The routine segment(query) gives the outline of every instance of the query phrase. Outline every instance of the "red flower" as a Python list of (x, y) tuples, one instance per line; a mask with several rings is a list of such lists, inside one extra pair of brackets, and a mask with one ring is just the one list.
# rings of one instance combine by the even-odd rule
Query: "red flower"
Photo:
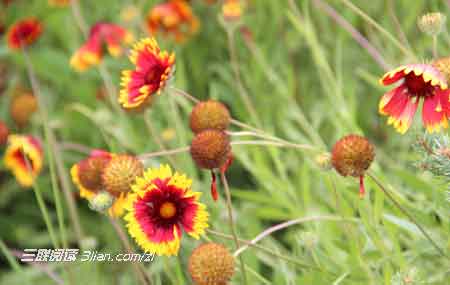
[(379, 105), (379, 112), (383, 115), (389, 115), (388, 124), (392, 124), (402, 134), (406, 132), (412, 123), (417, 108), (420, 101), (423, 100), (422, 121), (428, 132), (439, 131), (441, 127), (448, 128), (447, 117), (450, 116), (450, 105), (449, 100), (450, 90), (447, 89), (447, 83), (445, 79), (435, 67), (427, 64), (412, 64), (400, 67), (387, 73), (380, 79), (380, 83), (384, 85), (390, 85), (402, 80), (401, 85), (386, 93), (381, 99)]
[(8, 36), (8, 46), (12, 49), (19, 49), (30, 45), (34, 43), (38, 39), (41, 34), (43, 29), (41, 23), (37, 19), (33, 18), (28, 18), (18, 22), (14, 24), (9, 28), (7, 38)]
[(148, 14), (147, 19), (147, 23), (150, 33), (153, 34), (159, 31), (166, 35), (172, 35), (177, 42), (182, 42), (189, 36), (195, 34), (198, 30), (199, 22), (193, 13), (189, 4), (182, 0), (175, 0), (168, 2), (159, 4), (153, 7)]
[(165, 85), (171, 74), (173, 65), (175, 61), (175, 55), (172, 53), (170, 54), (165, 51), (161, 51), (155, 39), (153, 38), (144, 38), (135, 45), (131, 53), (130, 60), (136, 66), (134, 70), (126, 70), (122, 72), (121, 84), (122, 88), (120, 92), (119, 103), (125, 108), (136, 108), (146, 103), (152, 94), (160, 92)]
[(192, 191), (191, 187), (192, 181), (184, 175), (177, 173), (173, 173), (170, 167), (165, 165), (158, 168), (151, 168), (146, 171), (143, 176), (136, 179), (136, 183), (132, 187), (133, 193), (128, 195), (125, 208), (129, 211), (124, 218), (127, 222), (127, 227), (130, 234), (144, 251), (160, 255), (177, 255), (179, 249), (183, 231), (189, 235), (197, 239), (203, 234), (208, 226), (208, 214), (204, 205), (198, 201), (201, 193)]
[(132, 42), (133, 38), (132, 34), (127, 31), (123, 28), (117, 25), (113, 24), (100, 22), (96, 24), (91, 28), (88, 40), (86, 42), (82, 47), (75, 52), (71, 59), (71, 64), (77, 71), (83, 71), (93, 65), (99, 64), (103, 56), (105, 45), (110, 55), (116, 57), (120, 56), (123, 52), (122, 44), (128, 44)]

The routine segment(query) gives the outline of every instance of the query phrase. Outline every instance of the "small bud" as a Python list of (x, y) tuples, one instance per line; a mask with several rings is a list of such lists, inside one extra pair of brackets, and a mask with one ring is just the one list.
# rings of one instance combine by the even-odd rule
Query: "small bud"
[(418, 26), (421, 31), (431, 36), (436, 36), (440, 33), (441, 33), (444, 27), (446, 21), (446, 17), (442, 13), (436, 12), (434, 13), (428, 13), (421, 16), (418, 20)]
[(93, 236), (86, 236), (88, 237), (83, 237), (80, 242), (80, 249), (85, 250), (89, 250), (94, 249), (97, 247), (98, 243), (97, 239)]
[(226, 22), (235, 22), (239, 20), (240, 20), (242, 13), (242, 5), (241, 0), (225, 0), (222, 6), (222, 11), (223, 17)]
[(128, 155), (118, 155), (113, 157), (106, 166), (103, 172), (102, 177), (103, 184), (106, 190), (114, 195), (119, 195), (119, 194), (128, 192), (131, 190), (131, 186), (134, 182), (137, 176), (141, 176), (144, 170), (144, 167), (141, 161), (136, 158), (136, 157)]
[(6, 124), (2, 121), (0, 121), (0, 146), (2, 146), (6, 144), (8, 140), (9, 130)]
[(191, 129), (194, 133), (198, 133), (204, 130), (213, 129), (223, 131), (227, 129), (229, 125), (231, 118), (228, 110), (225, 105), (219, 102), (214, 100), (210, 100), (198, 103), (193, 109), (190, 116), (190, 125)]
[(417, 269), (413, 267), (413, 268), (406, 270), (398, 272), (392, 277), (391, 282), (392, 285), (408, 285), (423, 284), (423, 283), (419, 275), (420, 275)]
[(109, 193), (105, 191), (100, 191), (102, 192), (99, 192), (89, 200), (89, 206), (91, 209), (99, 212), (103, 212), (111, 207), (114, 201), (114, 196)]
[(214, 169), (219, 168), (225, 164), (228, 160), (231, 154), (231, 148), (230, 141), (228, 135), (224, 132), (216, 130), (206, 130), (197, 134), (192, 141), (191, 145), (190, 150), (191, 155), (198, 167), (206, 169)]
[(199, 246), (193, 251), (189, 259), (188, 270), (193, 281), (198, 285), (227, 285), (234, 273), (234, 269), (235, 263), (233, 255), (231, 255), (227, 248), (220, 244), (214, 243), (207, 243)]
[(326, 171), (331, 169), (332, 167), (331, 161), (331, 157), (330, 153), (326, 152), (328, 153), (322, 153), (318, 155), (315, 157), (315, 161), (319, 168)]
[(10, 107), (10, 113), (12, 118), (18, 127), (21, 128), (25, 127), (28, 123), (33, 113), (37, 110), (38, 106), (36, 98), (30, 93), (25, 93), (14, 96), (12, 99)]
[(305, 231), (307, 232), (303, 232), (300, 237), (300, 244), (304, 246), (309, 249), (313, 249), (318, 243), (319, 242), (319, 238), (317, 234), (313, 232), (309, 231)]

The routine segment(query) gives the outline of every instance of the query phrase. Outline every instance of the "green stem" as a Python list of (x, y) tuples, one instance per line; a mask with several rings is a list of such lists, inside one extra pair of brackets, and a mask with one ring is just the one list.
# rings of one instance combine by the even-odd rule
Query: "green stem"
[[(229, 223), (236, 249), (239, 249), (240, 246), (238, 237), (235, 223), (233, 217), (232, 206), (231, 195), (227, 179), (224, 173), (222, 172), (221, 171), (220, 175), (226, 197), (226, 204), (228, 212)], [(242, 256), (239, 256), (242, 278), (242, 284), (246, 285), (247, 284), (247, 279), (245, 267), (245, 264)]]
[(387, 38), (396, 46), (407, 56), (409, 56), (413, 59), (415, 60), (417, 59), (413, 52), (412, 52), (408, 49), (391, 34), (368, 15), (365, 13), (359, 8), (349, 1), (347, 0), (341, 0), (342, 3), (360, 16), (367, 22), (375, 28)]
[(392, 195), (382, 184), (375, 176), (370, 173), (367, 173), (367, 177), (368, 175), (377, 185), (383, 192), (393, 203), (405, 216), (407, 216), (410, 221), (415, 224), (425, 237), (442, 256), (447, 258), (450, 259), (448, 256), (431, 237), (427, 232), (415, 219), (407, 210), (400, 205), (400, 204)]

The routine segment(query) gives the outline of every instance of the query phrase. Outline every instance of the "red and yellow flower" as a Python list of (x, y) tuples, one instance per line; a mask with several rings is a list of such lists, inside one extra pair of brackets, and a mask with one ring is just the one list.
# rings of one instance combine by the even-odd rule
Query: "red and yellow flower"
[(136, 179), (136, 183), (132, 187), (133, 193), (128, 196), (125, 207), (128, 212), (124, 217), (127, 223), (127, 227), (130, 234), (144, 251), (158, 255), (177, 255), (179, 250), (183, 231), (189, 235), (197, 239), (203, 234), (208, 226), (208, 214), (205, 206), (199, 202), (200, 193), (191, 191), (192, 181), (184, 175), (177, 173), (172, 173), (170, 166), (164, 165), (159, 168), (151, 168), (146, 171), (143, 176)]
[(30, 45), (34, 43), (39, 37), (42, 33), (43, 29), (41, 22), (35, 18), (31, 17), (31, 18), (24, 19), (14, 24), (9, 28), (7, 36), (8, 40), (8, 46), (12, 49), (19, 49)]
[(99, 64), (105, 52), (104, 49), (105, 46), (110, 55), (117, 57), (123, 53), (123, 44), (130, 44), (133, 40), (132, 34), (125, 29), (115, 24), (101, 22), (96, 24), (91, 28), (88, 39), (84, 45), (78, 49), (72, 57), (70, 61), (71, 66), (79, 71), (83, 71), (94, 65)]
[(8, 146), (5, 153), (4, 159), (6, 167), (11, 170), (20, 184), (25, 187), (29, 187), (32, 186), (35, 179), (42, 169), (43, 163), (43, 151), (40, 142), (35, 138), (31, 136), (19, 135), (10, 135), (8, 138)]
[(135, 70), (126, 70), (122, 72), (121, 85), (122, 88), (119, 97), (119, 102), (123, 107), (128, 109), (133, 108), (137, 108), (146, 103), (154, 93), (160, 94), (161, 91), (170, 77), (173, 69), (173, 65), (175, 61), (175, 57), (174, 53), (169, 54), (168, 52), (160, 50), (158, 44), (154, 38), (144, 38), (135, 44), (130, 56), (130, 60), (135, 66)]
[(380, 79), (380, 83), (384, 85), (390, 85), (402, 80), (400, 85), (382, 96), (379, 105), (379, 112), (383, 115), (389, 116), (388, 123), (393, 125), (397, 131), (403, 134), (408, 130), (412, 123), (416, 111), (420, 101), (423, 101), (422, 120), (428, 132), (440, 131), (441, 127), (446, 128), (448, 125), (447, 118), (450, 114), (450, 105), (449, 98), (450, 92), (446, 80), (438, 70), (431, 65), (425, 64), (412, 64), (399, 67), (387, 73)]
[(162, 32), (165, 36), (173, 36), (176, 42), (183, 42), (190, 36), (196, 33), (199, 27), (199, 21), (195, 15), (194, 15), (190, 6), (185, 0), (173, 0), (168, 2), (159, 4), (153, 7), (149, 12), (147, 18), (147, 25), (149, 30), (152, 35), (158, 32)]

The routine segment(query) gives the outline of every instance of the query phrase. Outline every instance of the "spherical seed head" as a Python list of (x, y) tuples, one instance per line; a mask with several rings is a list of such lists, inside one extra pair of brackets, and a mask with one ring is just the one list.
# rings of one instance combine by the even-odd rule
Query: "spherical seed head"
[(227, 249), (223, 245), (215, 243), (207, 243), (199, 246), (193, 251), (189, 259), (188, 269), (192, 279), (198, 285), (227, 285), (234, 273), (234, 269), (235, 263), (234, 258)]
[(36, 98), (32, 94), (28, 93), (17, 95), (12, 99), (10, 107), (10, 113), (12, 118), (19, 128), (23, 128), (22, 127), (26, 126), (32, 114), (37, 110), (38, 106)]
[(190, 149), (191, 156), (199, 168), (212, 169), (219, 168), (226, 162), (229, 157), (231, 153), (231, 148), (230, 141), (228, 136), (225, 132), (216, 130), (209, 129), (201, 132), (196, 135), (192, 141)]
[(436, 59), (436, 60), (432, 62), (432, 65), (440, 72), (442, 76), (444, 76), (448, 84), (450, 84), (450, 57), (444, 57), (442, 58)]
[(421, 31), (429, 35), (434, 36), (438, 35), (443, 30), (446, 20), (446, 16), (441, 13), (437, 12), (433, 13), (428, 13), (421, 16), (418, 20), (418, 26)]
[(375, 156), (373, 145), (364, 137), (352, 134), (342, 138), (333, 146), (331, 161), (333, 166), (337, 172), (343, 176), (349, 176), (358, 177), (363, 176), (365, 172), (370, 166)]
[(136, 157), (128, 155), (118, 155), (113, 157), (106, 166), (103, 172), (102, 177), (103, 184), (106, 190), (114, 195), (119, 195), (122, 193), (126, 193), (131, 190), (131, 186), (134, 182), (137, 176), (141, 176), (144, 170), (144, 167), (141, 161), (139, 161)]
[(207, 129), (224, 130), (228, 128), (231, 118), (230, 114), (226, 106), (220, 102), (215, 100), (209, 100), (202, 102), (198, 103), (193, 109), (191, 113), (190, 120), (190, 125), (191, 129), (195, 134)]
[(0, 146), (2, 146), (6, 144), (8, 139), (9, 131), (8, 127), (6, 125), (3, 121), (0, 121)]
[(102, 192), (99, 192), (89, 200), (89, 207), (93, 210), (100, 212), (103, 212), (111, 207), (115, 199), (113, 195), (108, 192), (104, 191), (100, 191)]
[(109, 162), (109, 158), (98, 156), (94, 157), (90, 157), (83, 160), (78, 163), (78, 173), (80, 184), (87, 189), (92, 189), (90, 190), (96, 191), (100, 190), (103, 186), (102, 179), (102, 174), (104, 169)]

